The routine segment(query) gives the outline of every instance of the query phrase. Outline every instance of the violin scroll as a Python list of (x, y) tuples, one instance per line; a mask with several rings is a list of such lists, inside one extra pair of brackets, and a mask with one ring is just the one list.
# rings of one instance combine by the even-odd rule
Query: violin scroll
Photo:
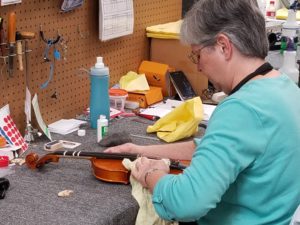
[(25, 159), (26, 164), (30, 169), (34, 169), (42, 167), (43, 165), (48, 163), (51, 162), (57, 162), (59, 161), (59, 157), (55, 155), (48, 154), (39, 159), (39, 156), (35, 153), (31, 153), (27, 155)]

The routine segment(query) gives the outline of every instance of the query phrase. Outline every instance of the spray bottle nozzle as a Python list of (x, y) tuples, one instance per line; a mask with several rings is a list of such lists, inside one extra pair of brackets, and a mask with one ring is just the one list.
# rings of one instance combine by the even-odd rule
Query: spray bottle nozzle
[(101, 57), (97, 57), (97, 62), (96, 60), (95, 68), (103, 68), (104, 67), (103, 58)]
[(291, 9), (295, 11), (298, 9), (300, 9), (300, 4), (298, 0), (296, 0), (290, 5), (289, 9)]

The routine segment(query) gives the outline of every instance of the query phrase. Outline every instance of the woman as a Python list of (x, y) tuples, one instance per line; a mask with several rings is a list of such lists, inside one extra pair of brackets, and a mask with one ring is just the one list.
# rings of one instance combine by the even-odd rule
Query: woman
[(153, 160), (143, 157), (138, 160), (132, 174), (143, 186), (149, 188), (153, 193), (152, 201), (157, 212), (163, 219), (181, 221), (195, 221), (202, 225), (208, 224), (239, 225), (271, 224), (281, 225), (288, 224), (294, 211), (300, 203), (300, 178), (294, 173), (299, 173), (300, 169), (300, 90), (285, 74), (281, 74), (270, 66), (264, 59), (267, 55), (268, 49), (264, 18), (258, 8), (255, 0), (199, 0), (185, 17), (181, 30), (181, 36), (183, 41), (191, 45), (192, 51), (190, 58), (215, 86), (229, 95), (218, 105), (209, 122), (208, 127), (201, 141), (196, 139), (192, 142), (165, 145), (149, 146), (139, 146), (132, 144), (127, 144), (108, 149), (107, 152), (123, 152), (138, 153), (144, 156), (158, 156), (176, 159), (191, 159), (191, 164), (181, 175), (168, 175), (169, 169), (161, 160)]

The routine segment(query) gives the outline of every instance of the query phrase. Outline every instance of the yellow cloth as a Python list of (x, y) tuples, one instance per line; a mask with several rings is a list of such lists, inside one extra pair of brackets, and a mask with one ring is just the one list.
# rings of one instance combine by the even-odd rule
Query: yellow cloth
[[(161, 219), (157, 214), (152, 203), (152, 195), (149, 191), (148, 189), (142, 187), (142, 185), (138, 182), (131, 176), (130, 177), (130, 181), (132, 188), (132, 194), (138, 203), (140, 208), (137, 216), (135, 225), (178, 225), (178, 222), (172, 222)], [(125, 167), (129, 170), (134, 167), (135, 163), (135, 161), (133, 162), (128, 159), (124, 159), (122, 163)]]
[(140, 74), (140, 75), (132, 71), (131, 71), (126, 74), (127, 75), (122, 76), (119, 82), (120, 86), (121, 89), (125, 89), (127, 91), (141, 91), (150, 90), (145, 74)]
[(166, 34), (150, 33), (146, 33), (146, 36), (150, 38), (166, 39), (179, 39), (179, 35), (170, 34)]
[[(276, 19), (280, 19), (284, 20), (287, 19), (288, 15), (288, 9), (284, 8), (277, 10), (276, 13)], [(300, 12), (298, 9), (296, 15), (296, 20), (300, 20)]]
[(191, 136), (195, 134), (198, 130), (198, 123), (202, 120), (204, 115), (202, 103), (200, 97), (196, 97), (188, 100), (181, 104), (169, 113), (160, 119), (152, 126), (148, 126), (147, 131), (148, 133), (157, 132), (157, 136), (161, 139), (167, 142), (172, 142), (186, 138)]
[(182, 22), (182, 20), (179, 20), (179, 21), (162, 24), (151, 26), (146, 28), (147, 36), (147, 37), (151, 37), (167, 39), (167, 37), (172, 37), (169, 39), (179, 39), (180, 30)]

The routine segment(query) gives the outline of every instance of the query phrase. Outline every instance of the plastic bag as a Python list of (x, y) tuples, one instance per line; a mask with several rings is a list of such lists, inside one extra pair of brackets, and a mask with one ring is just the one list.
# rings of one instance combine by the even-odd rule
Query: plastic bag
[(200, 97), (196, 97), (188, 100), (180, 105), (172, 111), (160, 119), (152, 126), (148, 126), (147, 131), (148, 133), (157, 132), (157, 136), (161, 139), (167, 142), (172, 142), (186, 138), (191, 136), (198, 132), (198, 126), (199, 122), (203, 119), (203, 108), (202, 103)]
[(64, 12), (66, 12), (74, 9), (81, 6), (83, 4), (84, 0), (64, 0), (62, 4), (61, 9)]

